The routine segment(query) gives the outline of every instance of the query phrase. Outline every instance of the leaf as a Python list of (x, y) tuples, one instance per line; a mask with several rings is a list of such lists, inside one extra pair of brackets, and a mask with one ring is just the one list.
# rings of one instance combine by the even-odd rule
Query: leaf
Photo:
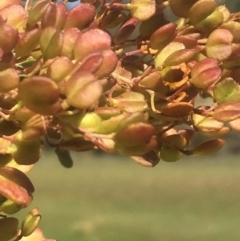
[(231, 101), (240, 102), (240, 87), (233, 79), (228, 77), (221, 80), (216, 83), (213, 90), (214, 99), (219, 103), (229, 102)]

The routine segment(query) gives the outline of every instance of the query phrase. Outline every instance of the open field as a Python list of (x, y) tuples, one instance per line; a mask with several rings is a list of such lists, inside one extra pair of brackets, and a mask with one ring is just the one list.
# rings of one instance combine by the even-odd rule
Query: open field
[(178, 241), (240, 241), (240, 160), (231, 158), (225, 159), (220, 156), (207, 159), (190, 160), (189, 158), (176, 163), (166, 163), (162, 162), (154, 168), (146, 168), (139, 166), (126, 158), (121, 158), (110, 155), (93, 155), (80, 153), (74, 154), (75, 166), (71, 169), (64, 169), (52, 155), (46, 154), (30, 174), (36, 188), (33, 205), (39, 207), (43, 216), (41, 224), (47, 238), (55, 238), (61, 241)]

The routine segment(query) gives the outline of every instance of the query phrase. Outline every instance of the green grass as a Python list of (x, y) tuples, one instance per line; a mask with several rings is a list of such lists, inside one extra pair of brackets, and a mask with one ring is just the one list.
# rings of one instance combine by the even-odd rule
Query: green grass
[(185, 159), (177, 163), (166, 163), (162, 162), (154, 168), (144, 168), (127, 159), (113, 156), (96, 156), (83, 153), (78, 153), (73, 155), (75, 167), (71, 169), (64, 169), (52, 155), (45, 155), (29, 175), (36, 188), (33, 205), (39, 207), (43, 216), (41, 225), (47, 238), (55, 238), (61, 241), (178, 241), (240, 241), (240, 231), (239, 227), (240, 219), (240, 164), (235, 160), (224, 160), (220, 157), (213, 157), (209, 160), (200, 158), (196, 160)]

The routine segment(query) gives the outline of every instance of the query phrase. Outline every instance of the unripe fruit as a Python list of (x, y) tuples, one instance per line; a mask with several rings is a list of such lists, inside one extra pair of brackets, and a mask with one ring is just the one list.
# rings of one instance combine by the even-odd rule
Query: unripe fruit
[(49, 78), (41, 76), (35, 76), (27, 78), (20, 82), (18, 89), (18, 93), (21, 101), (22, 101), (25, 106), (34, 112), (47, 115), (55, 113), (60, 109), (60, 103), (58, 102), (60, 94), (60, 91), (58, 86), (54, 81)]
[(40, 148), (40, 142), (38, 138), (37, 140), (27, 141), (19, 140), (21, 141), (17, 140), (14, 141), (9, 149), (9, 153), (11, 153), (14, 159), (18, 164), (23, 165), (30, 165), (35, 163), (39, 160), (41, 151)]
[(10, 214), (14, 214), (21, 210), (22, 208), (22, 206), (18, 204), (17, 204), (11, 200), (9, 199), (7, 199), (7, 200), (0, 204), (0, 210), (1, 210), (5, 213)]
[(69, 78), (66, 82), (65, 88), (66, 92), (67, 99), (66, 100), (68, 104), (69, 105), (79, 109), (86, 109), (90, 107), (95, 104), (99, 99), (102, 93), (102, 86), (100, 82), (96, 79), (94, 75), (89, 72), (85, 71), (78, 71)]
[(37, 228), (41, 218), (41, 216), (38, 208), (34, 208), (27, 214), (22, 223), (21, 228), (21, 235), (24, 236), (28, 236), (32, 234)]

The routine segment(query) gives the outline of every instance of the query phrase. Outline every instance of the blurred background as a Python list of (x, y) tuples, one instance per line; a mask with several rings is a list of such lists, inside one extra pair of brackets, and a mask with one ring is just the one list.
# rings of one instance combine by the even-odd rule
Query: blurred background
[(51, 150), (45, 150), (40, 161), (29, 174), (36, 189), (33, 203), (29, 209), (21, 211), (22, 216), (32, 207), (38, 206), (42, 215), (41, 227), (48, 238), (54, 238), (60, 241), (120, 241), (124, 240), (139, 241), (227, 241), (239, 241), (240, 235), (239, 225), (240, 221), (240, 171), (239, 154), (230, 153), (227, 147), (219, 153), (208, 157), (186, 157), (175, 163), (168, 163), (161, 161), (155, 168), (148, 168), (140, 166), (126, 157), (98, 152), (71, 153), (75, 164), (72, 169), (66, 169), (60, 165)]
[[(155, 168), (145, 168), (136, 164), (126, 157), (98, 152), (72, 153), (74, 168), (66, 169), (61, 166), (52, 150), (45, 150), (41, 159), (29, 175), (36, 189), (32, 206), (21, 212), (22, 217), (33, 207), (37, 206), (41, 210), (42, 216), (41, 226), (44, 231), (46, 237), (56, 239), (60, 241), (120, 241), (124, 240), (139, 241), (224, 241), (228, 240), (235, 241), (240, 241), (240, 231), (239, 227), (240, 219), (240, 137), (239, 133), (228, 134), (226, 147), (217, 154), (206, 158), (200, 157), (186, 157), (175, 163), (160, 162)], [(234, 11), (240, 10), (240, 1), (236, 0), (218, 1), (224, 3)], [(197, 138), (196, 143), (202, 141)]]

